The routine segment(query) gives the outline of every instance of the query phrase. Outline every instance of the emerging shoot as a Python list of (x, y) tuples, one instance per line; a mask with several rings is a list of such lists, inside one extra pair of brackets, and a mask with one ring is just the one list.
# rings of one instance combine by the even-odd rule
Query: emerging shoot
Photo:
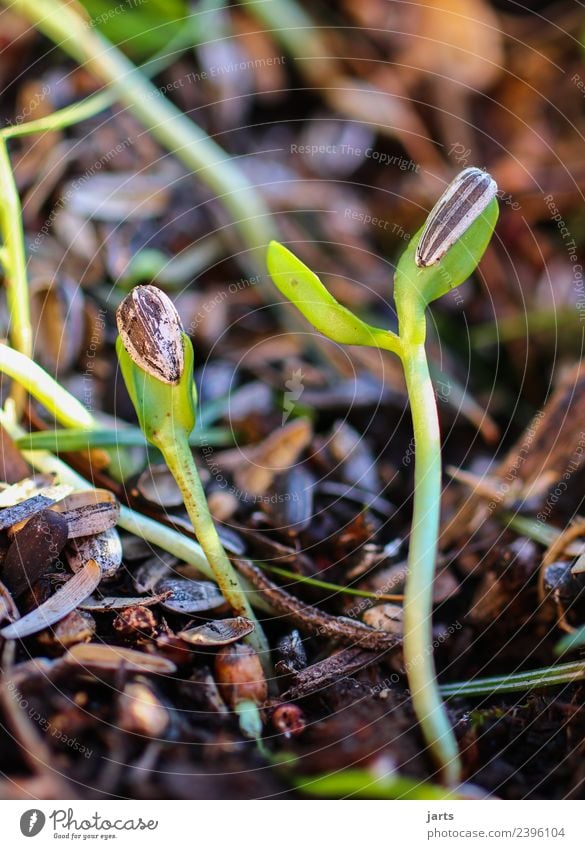
[(477, 266), (491, 238), (498, 216), (497, 187), (491, 176), (478, 168), (469, 168), (460, 173), (448, 187), (431, 212), (424, 227), (413, 237), (398, 264), (395, 275), (394, 296), (399, 324), (399, 334), (368, 325), (336, 301), (312, 272), (286, 248), (273, 241), (268, 248), (267, 267), (275, 285), (322, 334), (339, 343), (372, 346), (392, 351), (400, 357), (404, 369), (415, 437), (415, 489), (408, 561), (408, 576), (404, 599), (404, 658), (414, 708), (429, 749), (447, 784), (454, 785), (461, 781), (461, 767), (457, 743), (438, 689), (432, 650), (432, 593), (439, 532), (441, 486), (441, 446), (436, 400), (425, 351), (426, 325), (425, 310), (430, 303), (465, 281)]
[(170, 299), (155, 286), (137, 286), (118, 307), (117, 316), (119, 334), (116, 347), (122, 373), (142, 430), (148, 441), (160, 450), (180, 489), (198, 540), (208, 560), (221, 592), (236, 616), (244, 616), (255, 623), (255, 629), (247, 638), (258, 652), (265, 670), (270, 670), (269, 650), (265, 638), (219, 538), (208, 508), (204, 492), (189, 444), (189, 437), (195, 425), (195, 393), (193, 379), (193, 347), (190, 339), (183, 331), (179, 317)]

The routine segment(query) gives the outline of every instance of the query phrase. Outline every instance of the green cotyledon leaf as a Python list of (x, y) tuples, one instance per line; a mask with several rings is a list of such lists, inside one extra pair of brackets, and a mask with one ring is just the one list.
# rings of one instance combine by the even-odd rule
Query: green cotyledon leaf
[(399, 261), (395, 275), (394, 295), (399, 315), (422, 310), (430, 303), (461, 284), (470, 277), (480, 261), (491, 239), (498, 217), (498, 200), (494, 198), (485, 209), (449, 249), (439, 261), (429, 266), (418, 266), (416, 260), (416, 250), (426, 224), (414, 235)]
[(273, 241), (269, 244), (266, 260), (269, 273), (275, 285), (284, 296), (293, 303), (305, 318), (321, 333), (333, 341), (342, 344), (369, 346), (379, 346), (381, 338), (385, 340), (385, 347), (399, 347), (398, 339), (389, 331), (374, 327), (364, 322), (336, 300), (328, 291), (318, 277), (294, 254), (280, 243)]
[(122, 373), (129, 395), (134, 407), (142, 430), (148, 441), (159, 446), (161, 434), (168, 435), (177, 430), (183, 431), (189, 436), (195, 425), (195, 404), (193, 376), (193, 346), (188, 336), (183, 332), (184, 364), (181, 376), (177, 384), (173, 385), (164, 382), (143, 370), (132, 360), (125, 348), (120, 335), (116, 342), (116, 350)]

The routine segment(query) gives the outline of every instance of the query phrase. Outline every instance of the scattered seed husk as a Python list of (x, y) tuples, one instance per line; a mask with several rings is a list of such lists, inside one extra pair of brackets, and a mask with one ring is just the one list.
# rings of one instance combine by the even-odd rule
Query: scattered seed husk
[(137, 494), (144, 499), (162, 508), (171, 508), (183, 505), (183, 496), (173, 476), (165, 464), (161, 465), (148, 466), (146, 470), (140, 475), (136, 484)]
[(259, 656), (253, 648), (246, 644), (233, 644), (223, 647), (217, 654), (215, 660), (215, 675), (222, 697), (228, 706), (233, 709), (241, 702), (249, 700), (260, 706), (268, 696), (267, 686)]
[(81, 536), (70, 540), (66, 548), (66, 555), (69, 566), (74, 573), (78, 571), (88, 559), (92, 559), (99, 563), (102, 573), (102, 579), (109, 580), (115, 577), (122, 564), (122, 546), (119, 534), (116, 528), (112, 527), (100, 533), (90, 536)]
[(19, 618), (20, 615), (13, 598), (11, 594), (3, 582), (0, 581), (0, 623), (7, 619), (13, 621)]
[(107, 596), (99, 598), (92, 595), (85, 599), (78, 607), (82, 610), (103, 613), (110, 611), (118, 611), (137, 606), (148, 607), (153, 606), (165, 600), (169, 596), (169, 592), (150, 596), (130, 597), (123, 597)]
[(2, 569), (2, 578), (10, 592), (16, 598), (45, 574), (59, 556), (67, 541), (68, 527), (64, 517), (49, 508), (33, 515), (14, 537), (7, 552)]
[(72, 611), (59, 622), (53, 628), (47, 629), (39, 634), (38, 638), (40, 643), (47, 646), (52, 646), (58, 643), (66, 649), (78, 643), (87, 642), (94, 636), (96, 629), (96, 623), (93, 617), (88, 613), (82, 610), (78, 609)]
[(236, 617), (219, 620), (214, 620), (193, 628), (179, 632), (177, 636), (190, 644), (203, 647), (221, 646), (236, 642), (251, 633), (254, 629), (254, 623), (244, 617)]
[(118, 726), (127, 732), (153, 738), (158, 738), (163, 734), (170, 724), (170, 713), (162, 703), (151, 686), (146, 681), (136, 680), (126, 684), (118, 701)]
[[(69, 485), (47, 487), (36, 494), (12, 506), (5, 507), (0, 510), (0, 530), (5, 530), (26, 521), (32, 516), (44, 509), (54, 504), (61, 499), (66, 497), (72, 489)], [(15, 528), (13, 532), (17, 532), (20, 528)]]
[(179, 562), (176, 557), (166, 552), (162, 552), (161, 554), (151, 557), (139, 566), (133, 574), (133, 579), (135, 590), (141, 593), (152, 592), (161, 579), (168, 575), (171, 570), (177, 567)]
[(286, 617), (302, 631), (316, 635), (331, 637), (342, 643), (347, 643), (378, 651), (384, 651), (398, 646), (400, 642), (394, 635), (372, 629), (360, 622), (343, 617), (333, 616), (299, 600), (270, 581), (261, 570), (249, 561), (239, 559), (235, 561), (239, 572), (264, 594), (276, 612)]
[(108, 530), (116, 525), (119, 517), (120, 506), (113, 494), (107, 490), (99, 489), (91, 489), (75, 492), (56, 505), (52, 509), (60, 513), (67, 521), (69, 539), (73, 539), (101, 533)]
[(17, 639), (25, 637), (44, 629), (62, 619), (96, 589), (101, 579), (101, 571), (99, 565), (90, 559), (83, 569), (71, 578), (45, 602), (37, 608), (16, 621), (0, 630), (0, 635), (5, 639)]
[(217, 585), (209, 581), (194, 581), (186, 578), (168, 577), (158, 582), (155, 589), (159, 593), (171, 593), (162, 603), (163, 608), (176, 613), (196, 613), (210, 610), (223, 606), (225, 601)]
[(313, 516), (313, 493), (315, 482), (314, 476), (302, 466), (295, 466), (285, 472), (275, 477), (273, 485), (261, 503), (264, 511), (269, 517), (272, 526), (280, 532), (292, 537), (296, 536), (308, 527)]
[(219, 467), (227, 471), (233, 471), (236, 485), (242, 492), (257, 495), (264, 494), (273, 481), (275, 475), (293, 466), (312, 439), (313, 433), (311, 424), (307, 419), (299, 418), (291, 421), (268, 436), (262, 443), (249, 447), (219, 452), (215, 459)]
[(76, 644), (69, 650), (63, 659), (66, 663), (79, 665), (91, 671), (117, 671), (123, 668), (131, 672), (139, 672), (145, 674), (161, 674), (172, 675), (176, 670), (176, 665), (168, 659), (119, 646), (94, 643)]
[(403, 632), (403, 609), (398, 605), (389, 603), (375, 606), (365, 611), (362, 617), (364, 623), (370, 627), (393, 634), (398, 637), (401, 637)]
[(339, 465), (338, 471), (343, 481), (351, 486), (355, 486), (370, 493), (378, 493), (380, 489), (380, 483), (377, 471), (377, 465), (375, 457), (363, 435), (341, 419), (335, 423), (329, 445), (332, 456)]

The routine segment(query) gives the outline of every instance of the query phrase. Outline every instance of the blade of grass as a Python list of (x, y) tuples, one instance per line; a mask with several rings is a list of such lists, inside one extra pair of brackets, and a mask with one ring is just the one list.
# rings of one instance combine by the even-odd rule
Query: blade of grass
[(270, 565), (263, 562), (257, 562), (258, 566), (282, 577), (296, 581), (301, 583), (330, 591), (378, 601), (399, 602), (403, 601), (403, 595), (398, 594), (392, 595), (360, 590), (324, 581), (310, 577), (304, 576), (283, 568)]
[[(147, 442), (139, 427), (124, 427), (119, 429), (98, 429), (89, 431), (76, 428), (40, 431), (26, 434), (15, 442), (20, 450), (46, 450), (54, 452), (63, 452), (87, 450), (94, 448), (133, 446), (146, 446)], [(233, 445), (234, 441), (234, 432), (227, 428), (196, 428), (189, 440), (191, 445), (196, 446), (202, 443), (218, 447)]]
[(481, 678), (441, 685), (440, 690), (443, 697), (448, 698), (463, 697), (530, 690), (543, 687), (557, 686), (585, 679), (585, 660), (579, 662), (575, 662), (536, 669), (504, 676), (496, 676), (488, 678)]

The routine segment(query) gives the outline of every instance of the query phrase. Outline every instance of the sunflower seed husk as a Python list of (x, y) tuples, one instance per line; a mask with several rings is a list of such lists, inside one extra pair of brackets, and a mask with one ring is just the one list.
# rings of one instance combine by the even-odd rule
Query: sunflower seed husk
[(130, 733), (153, 738), (158, 738), (163, 734), (170, 724), (170, 716), (169, 712), (159, 699), (151, 687), (145, 681), (137, 680), (126, 684), (118, 701), (118, 726)]
[(177, 636), (190, 644), (203, 647), (221, 646), (236, 642), (251, 633), (254, 629), (254, 623), (244, 617), (236, 617), (231, 619), (214, 620), (193, 628), (179, 632)]
[(44, 629), (64, 618), (67, 614), (73, 610), (90, 594), (96, 589), (101, 579), (101, 571), (99, 565), (94, 561), (89, 560), (83, 569), (71, 578), (46, 601), (37, 608), (13, 623), (0, 630), (0, 635), (5, 639), (17, 639), (25, 637)]
[(120, 506), (113, 494), (107, 490), (101, 489), (90, 489), (73, 493), (52, 508), (55, 512), (59, 512), (67, 521), (69, 539), (99, 534), (115, 526), (119, 518)]
[(153, 596), (127, 597), (122, 597), (106, 596), (102, 598), (97, 598), (93, 595), (88, 597), (79, 605), (79, 609), (88, 611), (99, 612), (118, 611), (133, 607), (150, 607), (162, 602), (168, 597), (168, 593), (161, 593)]
[(151, 557), (139, 566), (133, 573), (133, 581), (136, 591), (140, 593), (152, 592), (156, 586), (172, 569), (176, 568), (179, 562), (176, 557), (166, 552), (162, 552), (159, 554)]
[(169, 577), (159, 581), (155, 590), (160, 593), (169, 592), (173, 593), (161, 604), (165, 609), (177, 613), (196, 613), (210, 610), (223, 606), (225, 601), (217, 585), (209, 581), (195, 581), (183, 578)]
[(417, 266), (426, 267), (437, 263), (468, 229), (487, 207), (498, 192), (497, 184), (487, 172), (475, 167), (470, 167), (459, 173), (449, 185), (430, 212), (416, 249), (415, 260)]
[(2, 578), (12, 595), (16, 598), (39, 579), (58, 558), (66, 543), (68, 530), (66, 521), (61, 515), (47, 508), (28, 520), (21, 530), (16, 533), (8, 549), (2, 568)]
[(174, 385), (179, 381), (184, 369), (184, 353), (181, 320), (172, 302), (164, 292), (153, 285), (136, 286), (119, 306), (116, 315), (118, 330), (125, 349), (135, 364), (145, 372), (167, 384)]
[(119, 646), (94, 643), (75, 644), (62, 659), (67, 663), (79, 665), (90, 671), (110, 671), (117, 672), (123, 668), (131, 672), (139, 672), (145, 674), (173, 674), (176, 670), (176, 665), (168, 659)]
[(155, 465), (147, 468), (140, 476), (136, 484), (136, 489), (142, 498), (152, 503), (164, 508), (178, 507), (183, 505), (183, 496), (174, 478), (166, 465)]
[(96, 535), (71, 539), (68, 544), (65, 552), (69, 566), (73, 572), (77, 572), (87, 560), (92, 559), (99, 563), (102, 572), (102, 579), (111, 580), (118, 572), (122, 563), (122, 545), (118, 531), (114, 528), (110, 528)]
[(362, 617), (363, 622), (370, 627), (390, 633), (398, 636), (402, 636), (403, 630), (403, 610), (401, 606), (390, 603), (375, 606), (365, 611)]
[(35, 495), (10, 506), (0, 509), (0, 530), (5, 530), (26, 521), (32, 516), (44, 509), (54, 504), (61, 499), (66, 497), (73, 489), (69, 486), (58, 486), (46, 487)]
[(52, 628), (46, 630), (40, 633), (38, 638), (40, 643), (47, 646), (52, 646), (58, 643), (66, 649), (78, 643), (87, 642), (92, 638), (96, 630), (96, 623), (92, 615), (79, 609), (72, 611)]

